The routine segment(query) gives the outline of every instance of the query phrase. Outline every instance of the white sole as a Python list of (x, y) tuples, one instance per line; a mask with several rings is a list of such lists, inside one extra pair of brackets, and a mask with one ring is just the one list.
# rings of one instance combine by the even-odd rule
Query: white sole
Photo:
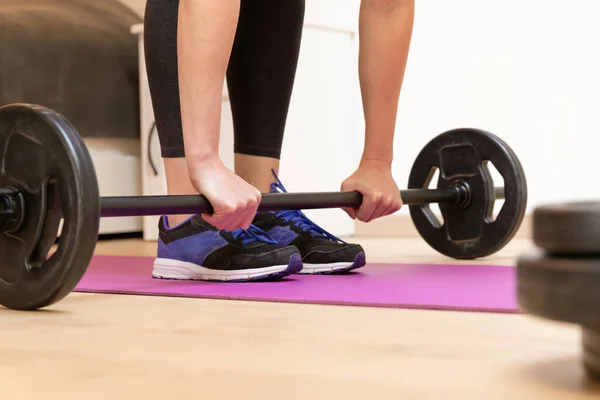
[(230, 281), (245, 280), (249, 280), (274, 274), (285, 271), (289, 266), (288, 264), (278, 265), (262, 268), (240, 270), (228, 271), (219, 271), (206, 268), (192, 263), (170, 259), (158, 258), (154, 262), (154, 266), (152, 274), (153, 278), (161, 279), (184, 280)]
[(297, 274), (313, 274), (331, 272), (335, 272), (340, 270), (344, 270), (351, 267), (353, 264), (353, 262), (336, 262), (338, 263), (316, 264), (311, 264), (303, 263), (303, 269)]

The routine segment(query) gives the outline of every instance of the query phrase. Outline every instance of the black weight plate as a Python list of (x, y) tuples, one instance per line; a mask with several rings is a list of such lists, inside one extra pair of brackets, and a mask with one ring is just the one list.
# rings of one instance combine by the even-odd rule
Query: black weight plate
[[(411, 217), (416, 228), (425, 241), (433, 248), (444, 255), (457, 259), (471, 259), (488, 256), (503, 248), (515, 235), (521, 224), (526, 211), (527, 195), (527, 185), (524, 171), (514, 151), (499, 137), (483, 130), (464, 128), (446, 131), (433, 139), (421, 150), (412, 167), (407, 188), (427, 188), (437, 167), (440, 171), (436, 188), (444, 189), (462, 182), (470, 188), (470, 201), (467, 206), (439, 203), (444, 222), (440, 224), (428, 204), (410, 206)], [(497, 217), (493, 219), (493, 210), (495, 199), (495, 188), (487, 165), (490, 161), (504, 178), (504, 190), (505, 202)]]
[[(17, 188), (24, 197), (25, 213), (22, 226), (14, 232), (3, 231), (0, 237), (0, 304), (9, 308), (21, 310), (31, 310), (48, 306), (62, 299), (72, 291), (86, 271), (94, 251), (99, 227), (99, 193), (97, 180), (91, 157), (75, 128), (63, 117), (48, 109), (36, 105), (14, 104), (0, 108), (0, 188)], [(57, 235), (61, 218), (63, 225), (56, 252), (48, 256)]]
[(593, 202), (572, 202), (560, 204), (552, 204), (536, 207), (533, 213), (533, 241), (539, 247), (552, 254), (598, 256), (600, 259), (600, 202)]
[(600, 259), (578, 258), (563, 258), (553, 257), (539, 250), (535, 250), (520, 256), (516, 265), (517, 297), (519, 306), (524, 312), (544, 318), (557, 321), (573, 323), (590, 327), (600, 327)]

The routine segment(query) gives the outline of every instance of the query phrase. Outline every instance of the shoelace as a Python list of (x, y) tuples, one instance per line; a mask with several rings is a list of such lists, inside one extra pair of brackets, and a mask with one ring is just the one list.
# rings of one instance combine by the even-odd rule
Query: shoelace
[[(299, 210), (285, 210), (275, 212), (275, 216), (286, 222), (292, 222), (300, 229), (308, 233), (313, 233), (327, 238), (335, 242), (347, 244), (346, 242), (323, 229), (308, 218), (304, 213)], [(273, 169), (271, 169), (276, 181), (271, 184), (270, 187), (272, 193), (287, 193), (287, 191)]]
[(269, 244), (277, 244), (277, 241), (271, 238), (266, 232), (255, 226), (251, 225), (249, 229), (245, 230), (241, 229), (238, 229), (231, 232), (234, 240), (241, 239), (244, 245), (259, 241)]

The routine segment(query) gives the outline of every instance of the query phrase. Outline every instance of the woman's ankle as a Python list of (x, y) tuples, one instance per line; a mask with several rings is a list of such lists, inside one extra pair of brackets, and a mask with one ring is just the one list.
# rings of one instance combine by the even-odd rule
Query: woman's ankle
[[(186, 159), (182, 157), (183, 158), (167, 158), (163, 159), (167, 185), (167, 195), (198, 195), (189, 178), (189, 173), (187, 167)], [(168, 226), (172, 228), (176, 227), (194, 215), (168, 215), (167, 220)]]

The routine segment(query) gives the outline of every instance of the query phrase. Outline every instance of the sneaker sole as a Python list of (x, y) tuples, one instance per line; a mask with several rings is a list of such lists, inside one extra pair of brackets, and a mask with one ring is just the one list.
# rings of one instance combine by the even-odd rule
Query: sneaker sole
[(170, 259), (159, 258), (155, 259), (152, 275), (153, 279), (178, 280), (187, 280), (219, 282), (244, 282), (264, 280), (279, 279), (290, 275), (299, 273), (302, 269), (303, 265), (300, 254), (293, 254), (290, 258), (288, 264), (270, 266), (268, 267), (251, 269), (230, 271), (215, 270), (187, 262)]
[(314, 264), (304, 263), (302, 270), (297, 274), (329, 274), (344, 273), (352, 271), (362, 267), (366, 265), (366, 258), (364, 252), (361, 252), (356, 255), (354, 260), (352, 263), (346, 262), (341, 262), (321, 264)]

